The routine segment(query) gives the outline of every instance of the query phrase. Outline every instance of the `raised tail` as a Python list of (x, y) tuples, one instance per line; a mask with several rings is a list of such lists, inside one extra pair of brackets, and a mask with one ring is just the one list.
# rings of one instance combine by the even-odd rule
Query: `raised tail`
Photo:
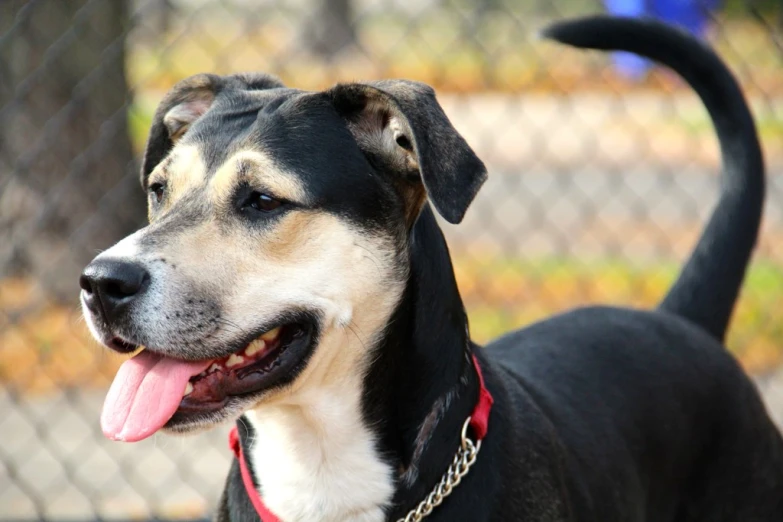
[(737, 82), (722, 60), (708, 47), (694, 37), (680, 30), (652, 20), (601, 16), (593, 16), (556, 23), (546, 28), (542, 36), (576, 47), (613, 51), (628, 51), (666, 65), (680, 75), (697, 93), (708, 110), (718, 136), (723, 164), (720, 198), (694, 250), (676, 282), (660, 305), (660, 309), (686, 318), (699, 325), (719, 340), (723, 340), (759, 231), (765, 191), (765, 181), (763, 157), (752, 116)]

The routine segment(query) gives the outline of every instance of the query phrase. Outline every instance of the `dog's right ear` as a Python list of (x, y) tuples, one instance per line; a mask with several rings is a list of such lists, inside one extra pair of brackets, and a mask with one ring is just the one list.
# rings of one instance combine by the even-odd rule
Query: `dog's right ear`
[(160, 103), (154, 115), (141, 168), (141, 178), (142, 186), (146, 186), (146, 181), (152, 171), (165, 157), (179, 139), (185, 134), (192, 124), (209, 110), (220, 91), (226, 89), (255, 90), (283, 87), (282, 83), (274, 76), (263, 74), (239, 74), (223, 77), (211, 74), (198, 74), (180, 81), (169, 91)]
[[(442, 217), (452, 224), (461, 222), (467, 209), (487, 177), (486, 167), (453, 126), (438, 102), (433, 89), (422, 83), (406, 80), (383, 80), (366, 83), (339, 84), (327, 92), (335, 108), (349, 122), (349, 128), (360, 147), (367, 153), (380, 156), (407, 180), (416, 177), (426, 190), (426, 194)], [(423, 201), (414, 192), (416, 208), (416, 215)]]

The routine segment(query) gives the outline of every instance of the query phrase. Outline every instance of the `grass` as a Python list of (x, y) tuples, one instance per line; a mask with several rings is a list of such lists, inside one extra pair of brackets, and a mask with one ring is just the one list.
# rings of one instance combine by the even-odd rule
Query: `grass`
[[(557, 312), (581, 305), (601, 303), (648, 307), (654, 306), (664, 294), (679, 270), (679, 264), (638, 265), (619, 260), (605, 259), (585, 263), (569, 258), (520, 259), (516, 258), (463, 256), (456, 255), (454, 264), (459, 286), (469, 314), (472, 336), (479, 342), (485, 342), (511, 329), (528, 324)], [(106, 388), (118, 365), (125, 359), (101, 348), (93, 341), (76, 308), (52, 305), (33, 307), (40, 298), (32, 281), (16, 279), (0, 281), (0, 307), (5, 313), (0, 315), (0, 382), (15, 390), (32, 393), (49, 393), (70, 387)], [(783, 323), (777, 320), (777, 311), (783, 308), (783, 267), (760, 260), (750, 270), (729, 336), (728, 346), (750, 372), (762, 372), (783, 362)]]

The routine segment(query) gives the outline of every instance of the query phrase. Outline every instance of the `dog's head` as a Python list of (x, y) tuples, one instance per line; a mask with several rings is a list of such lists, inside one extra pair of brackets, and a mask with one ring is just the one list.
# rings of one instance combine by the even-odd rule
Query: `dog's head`
[(107, 436), (138, 441), (163, 427), (184, 432), (232, 417), (262, 401), (279, 400), (310, 383), (338, 379), (346, 372), (360, 373), (400, 298), (409, 272), (408, 235), (427, 197), (444, 218), (458, 223), (486, 177), (484, 166), (449, 122), (428, 86), (403, 80), (340, 85), (323, 92), (306, 92), (285, 88), (277, 79), (262, 75), (195, 76), (181, 82), (163, 99), (154, 117), (142, 168), (142, 183), (149, 196), (149, 225), (98, 256), (81, 275), (82, 303), (90, 330), (104, 345), (128, 353), (143, 345), (147, 349), (123, 365), (108, 395), (102, 421)]

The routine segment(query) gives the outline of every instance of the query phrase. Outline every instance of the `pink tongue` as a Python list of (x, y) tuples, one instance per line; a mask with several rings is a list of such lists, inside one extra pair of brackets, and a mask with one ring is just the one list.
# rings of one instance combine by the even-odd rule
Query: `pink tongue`
[(164, 357), (145, 350), (124, 363), (120, 368), (110, 388), (105, 400), (101, 417), (102, 430), (105, 436), (114, 440), (133, 442), (145, 439), (163, 427), (177, 410), (189, 379), (203, 371), (210, 365), (211, 361), (187, 362)]

